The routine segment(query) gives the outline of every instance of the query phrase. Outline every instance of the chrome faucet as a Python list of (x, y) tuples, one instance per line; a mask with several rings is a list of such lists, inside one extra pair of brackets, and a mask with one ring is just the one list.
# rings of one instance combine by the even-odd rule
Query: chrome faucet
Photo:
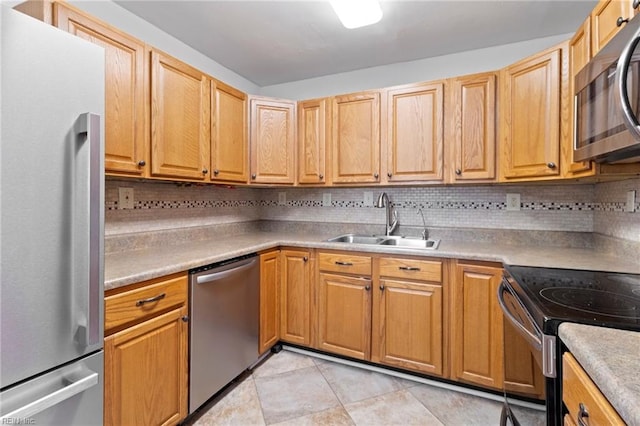
[[(386, 216), (385, 231), (385, 235), (389, 236), (394, 231), (398, 224), (397, 211), (392, 209), (388, 196), (386, 192), (382, 192), (379, 196), (374, 206), (378, 208), (386, 207)], [(391, 221), (393, 217), (393, 223)]]
[(422, 208), (418, 208), (417, 214), (418, 213), (421, 215), (423, 223), (423, 229), (421, 233), (422, 238), (423, 240), (427, 240), (428, 238), (428, 231)]

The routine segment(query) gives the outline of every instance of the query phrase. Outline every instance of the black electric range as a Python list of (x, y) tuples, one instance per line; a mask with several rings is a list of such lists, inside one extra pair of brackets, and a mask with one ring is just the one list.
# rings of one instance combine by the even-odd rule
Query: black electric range
[(589, 271), (513, 266), (507, 266), (505, 276), (521, 302), (545, 335), (557, 335), (558, 325), (564, 321), (631, 330), (640, 331), (640, 274), (628, 274), (612, 272)]
[[(563, 322), (569, 322), (636, 331), (640, 331), (640, 274), (512, 266), (506, 266), (498, 294), (498, 299), (505, 316), (505, 327), (515, 327), (516, 331), (524, 337), (544, 377), (544, 403), (547, 426), (563, 425), (563, 417), (561, 364), (563, 349), (557, 338), (559, 325)], [(505, 402), (500, 425), (521, 425), (523, 417), (518, 414), (513, 395), (505, 392)], [(511, 369), (516, 362), (505, 355), (505, 371)]]

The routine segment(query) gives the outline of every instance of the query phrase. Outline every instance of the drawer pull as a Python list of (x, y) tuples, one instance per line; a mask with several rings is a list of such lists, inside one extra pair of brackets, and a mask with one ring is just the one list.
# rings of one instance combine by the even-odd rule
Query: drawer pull
[(401, 270), (408, 271), (420, 271), (420, 268), (416, 267), (404, 266), (399, 266), (400, 271)]
[(579, 412), (577, 417), (578, 423), (579, 426), (589, 426), (589, 415), (587, 410), (583, 403), (579, 403)]
[(158, 301), (163, 299), (167, 296), (166, 295), (165, 293), (162, 293), (158, 295), (157, 296), (146, 299), (143, 299), (136, 302), (136, 305), (137, 307), (142, 306), (147, 303), (150, 303)]
[(353, 266), (353, 263), (340, 261), (335, 261), (336, 266), (337, 265), (344, 266)]

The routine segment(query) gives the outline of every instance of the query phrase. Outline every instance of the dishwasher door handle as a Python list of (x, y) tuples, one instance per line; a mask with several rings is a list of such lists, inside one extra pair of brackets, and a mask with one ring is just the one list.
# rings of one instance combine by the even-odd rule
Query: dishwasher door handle
[(244, 263), (240, 262), (235, 266), (233, 268), (224, 270), (219, 272), (214, 272), (209, 274), (197, 276), (196, 281), (197, 284), (203, 284), (221, 280), (235, 274), (250, 268), (257, 262), (257, 258), (255, 258), (245, 262)]

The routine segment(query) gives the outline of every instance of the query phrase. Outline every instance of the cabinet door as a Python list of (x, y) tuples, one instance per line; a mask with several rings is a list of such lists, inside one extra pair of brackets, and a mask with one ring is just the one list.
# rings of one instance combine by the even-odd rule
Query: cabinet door
[(380, 286), (375, 291), (374, 304), (375, 316), (374, 333), (379, 334), (373, 339), (379, 343), (380, 362), (402, 368), (406, 368), (434, 375), (443, 375), (443, 348), (442, 287), (437, 285), (385, 279), (380, 281)]
[(451, 80), (449, 85), (450, 97), (449, 132), (447, 138), (448, 144), (453, 147), (448, 170), (451, 181), (490, 180), (495, 180), (496, 112), (496, 73), (484, 73), (456, 78)]
[(152, 60), (151, 83), (152, 98), (151, 129), (151, 172), (153, 176), (203, 180), (209, 176), (210, 122), (210, 84), (206, 75), (174, 58), (154, 50), (151, 54)]
[(444, 103), (443, 99), (444, 83), (429, 83), (388, 90), (387, 95), (387, 178), (388, 182), (426, 180), (443, 180), (443, 147)]
[(359, 359), (370, 360), (371, 316), (371, 280), (366, 278), (360, 278), (324, 273), (320, 273), (319, 280), (319, 328), (318, 349)]
[(327, 137), (330, 133), (328, 126), (330, 115), (327, 110), (331, 103), (326, 99), (318, 99), (314, 100), (303, 101), (298, 103), (298, 183), (303, 184), (322, 184), (326, 183), (325, 158), (325, 153)]
[(633, 17), (634, 13), (631, 0), (600, 0), (591, 13), (591, 19), (592, 37), (591, 41), (592, 51), (592, 55), (597, 54), (620, 30), (624, 25), (618, 26), (617, 23), (618, 18), (629, 19)]
[(182, 317), (187, 315), (187, 307), (181, 307), (105, 338), (105, 425), (175, 425), (187, 416), (187, 391), (188, 381), (187, 358), (188, 323), (183, 321)]
[(146, 140), (145, 99), (144, 44), (130, 36), (60, 3), (53, 3), (54, 25), (64, 30), (105, 49), (105, 172), (120, 173), (137, 176), (145, 175), (148, 156)]
[(305, 250), (281, 250), (281, 271), (280, 304), (281, 308), (280, 335), (281, 339), (288, 342), (307, 346), (311, 345), (310, 327), (311, 323), (311, 270), (309, 260), (309, 252)]
[(246, 111), (247, 95), (242, 92), (220, 82), (213, 80), (211, 84), (212, 113), (211, 132), (211, 179), (220, 181), (246, 183), (249, 176), (249, 162), (246, 122), (247, 116)]
[(259, 344), (259, 353), (263, 353), (277, 343), (280, 337), (279, 286), (279, 263), (280, 251), (276, 251), (271, 252), (260, 255), (260, 311)]
[(502, 145), (501, 162), (502, 178), (508, 179), (519, 178), (556, 177), (559, 173), (561, 126), (561, 100), (563, 57), (567, 47), (556, 47), (542, 52), (512, 65), (502, 71), (500, 83), (502, 87), (501, 104), (501, 141)]
[(479, 385), (498, 389), (502, 389), (503, 365), (503, 319), (501, 309), (496, 296), (502, 273), (502, 269), (478, 265), (458, 263), (454, 282), (451, 314), (452, 326), (452, 378)]
[[(587, 64), (591, 57), (591, 19), (588, 17), (569, 42), (568, 54), (569, 58), (569, 87), (570, 99), (573, 100), (575, 95), (575, 75)], [(573, 157), (574, 126), (575, 114), (575, 109), (572, 101), (569, 109), (570, 123), (572, 123), (569, 129), (570, 136), (563, 144), (563, 174), (568, 178), (588, 176), (595, 174), (595, 168), (592, 162), (588, 161), (574, 162)]]
[(251, 161), (251, 182), (258, 183), (268, 183), (293, 184), (295, 177), (295, 102), (281, 100), (258, 98), (251, 98), (251, 105)]
[(334, 97), (332, 107), (332, 183), (374, 183), (379, 182), (380, 142), (380, 95), (377, 91), (358, 94), (338, 96)]

